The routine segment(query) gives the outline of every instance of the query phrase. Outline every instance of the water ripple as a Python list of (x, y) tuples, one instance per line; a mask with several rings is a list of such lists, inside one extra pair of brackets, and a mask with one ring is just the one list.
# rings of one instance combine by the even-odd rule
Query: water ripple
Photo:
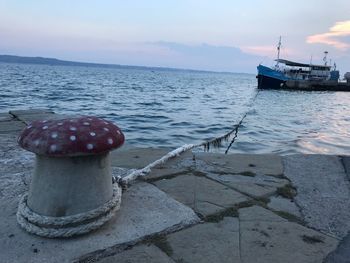
[[(314, 92), (261, 91), (251, 108), (251, 100), (256, 91), (256, 80), (254, 75), (145, 69), (76, 67), (33, 65), (9, 64), (0, 63), (0, 112), (16, 109), (39, 108), (49, 108), (58, 113), (95, 115), (116, 122), (123, 130), (127, 139), (127, 144), (144, 147), (178, 147), (187, 143), (195, 143), (222, 135), (230, 131), (246, 112), (249, 112), (239, 131), (237, 139), (230, 152), (269, 153), (289, 154), (299, 152), (308, 153), (349, 154), (350, 148), (350, 93)], [(224, 151), (230, 139), (218, 151)]]

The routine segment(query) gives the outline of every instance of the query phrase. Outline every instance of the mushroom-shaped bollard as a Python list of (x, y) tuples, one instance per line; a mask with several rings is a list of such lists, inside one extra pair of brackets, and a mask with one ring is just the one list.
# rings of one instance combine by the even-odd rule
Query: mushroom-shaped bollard
[[(24, 129), (18, 140), (21, 147), (36, 154), (36, 163), (28, 195), (24, 195), (19, 205), (17, 219), (21, 226), (29, 232), (48, 237), (69, 236), (85, 233), (97, 228), (108, 220), (111, 216), (111, 210), (119, 209), (121, 191), (118, 185), (113, 187), (110, 166), (109, 151), (120, 147), (124, 142), (124, 135), (118, 127), (110, 122), (96, 117), (82, 116), (83, 117), (55, 120), (34, 121)], [(82, 229), (77, 229), (78, 225), (82, 225)], [(101, 215), (104, 219), (100, 220)]]

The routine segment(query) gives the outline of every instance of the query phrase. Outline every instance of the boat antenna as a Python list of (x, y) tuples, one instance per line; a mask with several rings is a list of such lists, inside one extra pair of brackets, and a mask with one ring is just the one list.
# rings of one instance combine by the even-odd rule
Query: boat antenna
[(276, 62), (277, 60), (276, 67), (278, 67), (279, 63), (280, 54), (281, 44), (281, 37), (280, 35), (279, 40), (277, 47), (277, 58)]
[(324, 51), (324, 55), (325, 53), (323, 60), (325, 64), (326, 67), (327, 65), (327, 57), (328, 51)]

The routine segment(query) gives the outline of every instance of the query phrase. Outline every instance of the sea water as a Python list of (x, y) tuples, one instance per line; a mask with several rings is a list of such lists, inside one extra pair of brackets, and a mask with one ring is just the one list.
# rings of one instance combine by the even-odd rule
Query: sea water
[[(116, 123), (124, 131), (127, 145), (141, 147), (163, 147), (176, 148), (186, 144), (198, 143), (221, 136), (233, 129), (238, 122), (245, 116), (229, 153), (277, 153), (282, 154), (303, 153), (350, 154), (350, 93), (342, 92), (318, 92), (257, 90), (255, 74), (218, 73), (180, 70), (124, 67), (116, 68), (11, 64), (0, 63), (0, 113), (15, 109), (48, 108), (58, 113), (66, 114), (93, 115), (105, 118)], [(222, 146), (214, 151), (225, 152), (233, 136), (222, 142)]]

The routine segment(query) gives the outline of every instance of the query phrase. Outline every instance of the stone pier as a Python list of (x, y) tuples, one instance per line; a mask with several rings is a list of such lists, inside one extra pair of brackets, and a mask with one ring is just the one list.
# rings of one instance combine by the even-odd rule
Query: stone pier
[[(134, 182), (122, 196), (122, 206), (113, 219), (100, 229), (90, 234), (68, 239), (47, 239), (28, 234), (17, 225), (16, 214), (19, 197), (28, 190), (34, 163), (34, 155), (23, 150), (17, 146), (16, 138), (21, 130), (32, 120), (63, 117), (48, 110), (26, 110), (0, 114), (0, 262), (142, 262), (240, 262), (244, 263), (271, 262), (350, 262), (350, 164), (350, 157), (325, 155), (292, 155), (288, 156), (240, 154), (218, 154), (199, 152), (187, 152), (153, 169), (149, 175)], [(135, 169), (139, 169), (160, 158), (172, 149), (136, 148), (126, 147), (111, 153), (113, 175), (124, 176)]]

